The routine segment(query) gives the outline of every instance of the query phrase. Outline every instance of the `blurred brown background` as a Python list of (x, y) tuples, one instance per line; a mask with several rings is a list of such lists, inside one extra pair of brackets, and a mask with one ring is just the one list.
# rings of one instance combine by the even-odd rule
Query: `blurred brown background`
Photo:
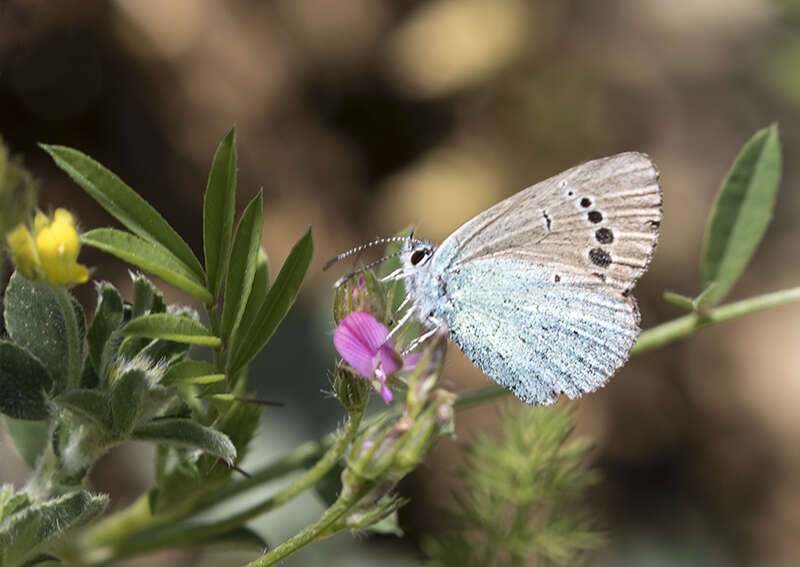
[[(325, 259), (360, 242), (415, 224), (419, 234), (439, 241), (469, 217), (514, 191), (588, 159), (632, 149), (648, 152), (662, 171), (665, 217), (655, 262), (637, 290), (645, 328), (681, 314), (660, 298), (666, 288), (691, 295), (698, 290), (698, 261), (706, 216), (717, 188), (739, 148), (754, 131), (778, 120), (784, 149), (784, 173), (775, 218), (756, 257), (731, 296), (735, 299), (799, 284), (800, 194), (800, 3), (796, 0), (571, 0), (274, 0), (137, 0), (57, 2), (46, 0), (0, 0), (0, 133), (41, 179), (40, 207), (69, 206), (88, 228), (113, 222), (36, 147), (38, 141), (75, 146), (107, 165), (156, 206), (201, 255), (201, 197), (215, 146), (234, 121), (239, 127), (239, 205), (265, 187), (264, 246), (275, 270), (308, 224), (314, 225), (315, 256), (298, 305), (260, 359), (252, 377), (260, 395), (288, 403), (267, 415), (252, 466), (335, 427), (342, 413), (327, 393), (333, 357), (329, 305), (334, 274), (319, 271)], [(733, 322), (630, 362), (604, 390), (578, 402), (578, 432), (596, 442), (596, 462), (606, 479), (592, 493), (592, 505), (611, 542), (591, 563), (612, 566), (800, 565), (800, 306), (795, 305)], [(381, 537), (358, 541), (345, 534), (309, 549), (288, 565), (419, 565), (418, 540), (437, 529), (439, 496), (452, 488), (460, 441), (496, 422), (495, 410), (487, 408), (458, 415), (459, 440), (442, 442), (430, 462), (401, 486), (413, 502), (400, 513), (406, 539)], [(95, 486), (111, 492), (116, 507), (129, 502), (150, 483), (148, 448), (133, 446), (114, 452), (94, 470)], [(255, 523), (274, 544), (311, 520), (323, 505), (308, 494), (297, 505)], [(136, 565), (232, 565), (254, 556), (194, 551), (153, 555)], [(453, 347), (446, 378), (457, 392), (487, 382)], [(127, 292), (126, 266), (86, 249), (81, 259)], [(1, 441), (0, 479), (21, 484), (27, 470)], [(92, 285), (76, 290), (86, 305), (94, 306)], [(166, 287), (168, 301), (188, 301)]]

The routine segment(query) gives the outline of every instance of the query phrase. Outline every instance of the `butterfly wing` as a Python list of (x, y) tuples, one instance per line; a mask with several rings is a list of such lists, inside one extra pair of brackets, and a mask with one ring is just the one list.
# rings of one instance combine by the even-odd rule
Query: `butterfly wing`
[(496, 258), (511, 258), (534, 264), (545, 264), (556, 271), (581, 280), (592, 279), (628, 293), (645, 270), (652, 256), (657, 241), (662, 201), (657, 169), (646, 155), (633, 151), (585, 163), (523, 190), (481, 213), (460, 227), (444, 241), (435, 254), (433, 270), (444, 273), (456, 266), (466, 264), (477, 259)]
[(637, 308), (629, 292), (652, 258), (661, 217), (661, 196), (656, 168), (644, 154), (626, 153), (585, 163), (524, 190), (476, 216), (453, 233), (432, 256), (430, 270), (440, 278), (446, 300), (437, 302), (434, 316), (448, 323), (453, 340), (480, 369), (528, 403), (549, 404), (562, 392), (572, 398), (601, 387), (626, 360), (639, 332)]
[(552, 272), (511, 259), (474, 260), (454, 270), (447, 279), (447, 301), (441, 303), (434, 315), (447, 322), (452, 338), (473, 363), (498, 383), (511, 390), (521, 399), (531, 404), (551, 404), (562, 391), (572, 398), (597, 389), (625, 362), (638, 334), (638, 313), (632, 298), (609, 293), (593, 284), (562, 281), (563, 285), (553, 285)]

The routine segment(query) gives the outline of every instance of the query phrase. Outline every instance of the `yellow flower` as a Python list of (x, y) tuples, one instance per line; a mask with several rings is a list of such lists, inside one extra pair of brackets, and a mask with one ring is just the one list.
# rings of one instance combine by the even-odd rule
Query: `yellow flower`
[(6, 236), (12, 255), (12, 259), (17, 269), (27, 278), (33, 280), (48, 279), (52, 285), (69, 285), (87, 282), (89, 275), (87, 268), (77, 262), (80, 246), (80, 241), (73, 216), (66, 209), (60, 208), (55, 211), (52, 219), (38, 211), (33, 222), (32, 232), (21, 223)]

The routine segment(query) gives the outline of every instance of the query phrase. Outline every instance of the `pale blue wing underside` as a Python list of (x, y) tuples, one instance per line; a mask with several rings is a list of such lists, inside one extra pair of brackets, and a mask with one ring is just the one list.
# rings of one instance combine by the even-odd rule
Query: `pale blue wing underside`
[(503, 259), (473, 261), (445, 274), (442, 279), (447, 291), (446, 300), (438, 302), (433, 315), (447, 323), (452, 337), (464, 353), (487, 375), (529, 404), (552, 404), (561, 392), (573, 398), (602, 387), (618, 367), (625, 363), (638, 334), (638, 313), (632, 298), (606, 293), (590, 280), (567, 278), (553, 286), (554, 274), (543, 266)]

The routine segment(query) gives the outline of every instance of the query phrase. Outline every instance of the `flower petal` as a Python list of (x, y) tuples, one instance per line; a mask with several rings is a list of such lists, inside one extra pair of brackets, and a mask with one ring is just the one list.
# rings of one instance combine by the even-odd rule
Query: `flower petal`
[(383, 400), (387, 403), (391, 402), (393, 398), (393, 395), (391, 391), (386, 385), (386, 380), (387, 376), (380, 367), (375, 370), (375, 374), (378, 379), (380, 386), (380, 393)]
[(390, 345), (387, 344), (380, 348), (379, 355), (380, 353), (380, 368), (386, 375), (390, 375), (396, 372), (401, 366), (402, 361), (400, 357)]
[(334, 345), (343, 359), (365, 377), (372, 377), (379, 361), (376, 356), (379, 348), (388, 335), (388, 330), (371, 315), (365, 312), (353, 312), (343, 319), (338, 326), (334, 335)]

